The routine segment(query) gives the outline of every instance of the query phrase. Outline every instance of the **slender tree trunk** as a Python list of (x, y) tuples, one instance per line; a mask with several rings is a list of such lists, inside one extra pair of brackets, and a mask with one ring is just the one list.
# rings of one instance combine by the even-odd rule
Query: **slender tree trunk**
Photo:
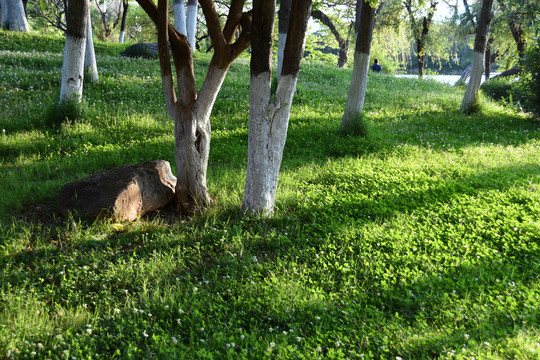
[(370, 54), (375, 15), (375, 9), (372, 8), (369, 3), (362, 0), (356, 0), (362, 5), (357, 7), (360, 11), (359, 33), (356, 40), (353, 70), (347, 101), (340, 129), (341, 134), (347, 134), (360, 132), (360, 135), (365, 135), (362, 133), (363, 129), (361, 125), (361, 116), (363, 109), (366, 91), (370, 60)]
[(425, 43), (423, 39), (419, 39), (417, 43), (418, 64), (418, 73), (419, 77), (423, 77), (423, 72), (425, 64)]
[(8, 29), (9, 25), (8, 16), (8, 9), (7, 0), (0, 0), (1, 13), (0, 17), (1, 21), (0, 22), (0, 27), (3, 29)]
[(495, 40), (491, 37), (487, 40), (484, 58), (484, 66), (485, 80), (488, 80), (490, 77), (491, 57), (492, 59), (491, 50), (491, 43)]
[[(512, 35), (515, 41), (518, 53), (519, 59), (523, 59), (526, 46), (526, 42), (524, 34), (525, 33), (522, 27), (517, 23), (515, 21), (511, 16), (508, 24)], [(502, 0), (498, 0), (499, 3), (503, 12), (507, 10), (506, 3)]]
[(175, 24), (175, 28), (182, 34), (186, 36), (187, 36), (186, 19), (186, 12), (184, 0), (174, 0), (174, 8)]
[(242, 208), (244, 212), (269, 214), (273, 212), (279, 172), (286, 138), (292, 100), (296, 86), (304, 46), (305, 34), (310, 13), (311, 0), (292, 0), (291, 15), (285, 48), (282, 75), (273, 101), (271, 95), (271, 76), (272, 38), (274, 23), (275, 1), (261, 0), (255, 0), (253, 4), (253, 23), (258, 25), (252, 29), (252, 49), (250, 91), (250, 115), (248, 141), (248, 159), (245, 190)]
[(195, 52), (195, 40), (197, 20), (197, 12), (198, 0), (187, 0), (187, 9), (186, 26), (188, 41), (191, 47), (193, 52)]
[(84, 72), (84, 63), (86, 43), (87, 21), (87, 17), (89, 10), (88, 0), (83, 0), (79, 1), (71, 1), (67, 7), (66, 16), (67, 26), (65, 46), (60, 93), (60, 103), (75, 101), (78, 102), (82, 99)]
[(438, 0), (431, 0), (427, 15), (422, 17), (422, 24), (418, 24), (414, 17), (414, 13), (411, 0), (405, 0), (404, 5), (408, 13), (413, 33), (417, 46), (418, 65), (419, 69), (418, 70), (419, 77), (423, 77), (423, 72), (425, 59), (426, 49), (426, 42), (432, 20), (438, 4)]
[(327, 26), (333, 35), (336, 40), (338, 44), (339, 49), (338, 66), (341, 68), (345, 66), (348, 60), (348, 53), (347, 55), (348, 45), (347, 40), (342, 37), (337, 30), (330, 18), (320, 10), (312, 11), (311, 16), (316, 19), (320, 21), (323, 25)]
[(289, 26), (291, 8), (292, 0), (280, 0), (280, 8), (278, 12), (278, 52), (277, 75), (277, 81), (279, 82), (280, 77), (283, 63), (283, 58), (285, 46), (286, 45), (287, 33)]
[(468, 113), (469, 112), (473, 111), (478, 100), (478, 92), (480, 87), (482, 74), (484, 70), (483, 66), (485, 50), (489, 34), (491, 19), (492, 21), (492, 14), (491, 12), (493, 0), (483, 0), (476, 33), (473, 55), (473, 59), (471, 75), (461, 106), (461, 111)]
[(12, 31), (24, 32), (28, 32), (30, 31), (23, 4), (22, 0), (4, 0), (6, 1), (1, 3), (6, 5), (7, 21), (7, 28)]
[(93, 36), (91, 20), (90, 11), (87, 20), (87, 24), (85, 57), (84, 60), (84, 73), (89, 74), (91, 82), (98, 82), (99, 78), (96, 59), (95, 54), (93, 40)]
[(125, 33), (126, 24), (127, 16), (129, 8), (129, 1), (125, 0), (123, 2), (123, 8), (121, 24), (120, 35), (119, 39), (119, 43), (124, 43)]

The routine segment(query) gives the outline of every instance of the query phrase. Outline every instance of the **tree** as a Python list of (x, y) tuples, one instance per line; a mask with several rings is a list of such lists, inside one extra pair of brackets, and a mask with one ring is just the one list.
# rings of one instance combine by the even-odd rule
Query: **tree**
[(123, 0), (122, 3), (123, 10), (122, 11), (122, 16), (120, 34), (119, 39), (119, 43), (124, 43), (125, 33), (126, 23), (129, 6), (129, 0)]
[[(46, 0), (48, 1), (43, 1), (38, 4), (35, 1), (30, 3), (31, 7), (29, 9), (30, 16), (31, 16), (35, 19), (39, 19), (59, 30), (64, 34), (66, 32), (66, 28), (65, 11), (67, 7), (67, 0)], [(1, 2), (6, 0), (0, 0)]]
[(1, 0), (0, 5), (2, 9), (2, 27), (11, 31), (28, 32), (30, 31), (28, 23), (26, 16), (25, 7), (22, 0)]
[[(526, 47), (525, 32), (523, 24), (518, 20), (523, 17), (522, 12), (527, 10), (525, 6), (519, 6), (523, 4), (518, 4), (518, 6), (511, 6), (515, 4), (513, 1), (503, 0), (498, 0), (501, 9), (505, 14), (507, 18), (509, 28), (513, 37), (515, 41), (519, 57), (521, 60), (524, 56), (525, 49)], [(510, 2), (510, 6), (506, 5)]]
[(95, 0), (95, 6), (99, 13), (102, 21), (104, 33), (103, 34), (103, 40), (109, 39), (114, 30), (115, 30), (120, 22), (121, 12), (123, 1), (115, 0), (110, 0), (106, 1), (102, 0)]
[(72, 1), (68, 4), (66, 14), (67, 27), (65, 45), (62, 73), (60, 95), (60, 104), (80, 101), (82, 97), (84, 74), (84, 63), (86, 43), (87, 21), (89, 10), (89, 5), (88, 0), (82, 0), (78, 1)]
[(183, 35), (187, 36), (186, 21), (185, 5), (184, 0), (174, 0), (174, 2), (173, 9), (174, 7), (175, 26), (176, 30), (180, 32)]
[(258, 25), (252, 29), (252, 55), (251, 60), (249, 132), (248, 137), (248, 159), (245, 189), (242, 210), (247, 213), (256, 213), (269, 214), (273, 212), (279, 172), (286, 139), (292, 101), (300, 68), (303, 51), (308, 20), (310, 15), (311, 0), (292, 0), (291, 14), (284, 53), (283, 67), (279, 83), (273, 97), (271, 91), (271, 68), (275, 5), (275, 1), (263, 0), (253, 0), (253, 23)]
[(286, 45), (287, 33), (289, 25), (292, 0), (280, 0), (280, 8), (278, 12), (278, 56), (277, 73), (277, 77), (278, 83), (280, 78), (283, 62), (283, 58), (285, 46)]
[(354, 22), (350, 22), (348, 29), (348, 33), (345, 38), (343, 38), (330, 18), (324, 13), (319, 9), (312, 11), (311, 16), (319, 21), (323, 24), (328, 27), (328, 28), (334, 36), (338, 44), (339, 51), (338, 60), (338, 67), (341, 68), (345, 67), (348, 61), (348, 57), (349, 39), (350, 35)]
[(437, 0), (430, 0), (430, 7), (425, 11), (414, 2), (414, 0), (404, 0), (404, 5), (409, 16), (410, 24), (416, 44), (416, 51), (418, 59), (418, 74), (422, 78), (426, 52), (426, 43), (434, 13), (435, 13), (438, 2)]
[(352, 133), (358, 133), (363, 134), (363, 128), (361, 124), (361, 118), (365, 97), (370, 60), (370, 54), (375, 14), (375, 10), (368, 1), (361, 0), (357, 0), (357, 11), (359, 11), (359, 30), (356, 41), (355, 48), (353, 72), (346, 105), (340, 129), (343, 134)]
[[(159, 0), (157, 8), (152, 0), (136, 0), (156, 25), (158, 34), (159, 58), (166, 109), (175, 124), (175, 157), (177, 169), (177, 182), (175, 190), (177, 206), (180, 211), (187, 212), (199, 207), (204, 207), (212, 201), (206, 185), (206, 178), (211, 132), (210, 115), (216, 98), (230, 65), (250, 45), (251, 15), (243, 12), (244, 0), (232, 0), (225, 25), (222, 31), (213, 0), (200, 0), (214, 51), (204, 82), (197, 95), (194, 73), (192, 48), (186, 37), (178, 32), (168, 21), (168, 0)], [(175, 90), (173, 76), (169, 54), (169, 46), (171, 51), (176, 74), (177, 92)], [(233, 41), (236, 29), (240, 29), (240, 35)]]
[(91, 20), (90, 11), (88, 14), (87, 22), (86, 45), (84, 60), (84, 70), (85, 74), (89, 74), (91, 81), (96, 82), (99, 80), (97, 65), (94, 48), (93, 41), (93, 36)]
[(461, 106), (461, 111), (466, 112), (470, 112), (475, 109), (478, 99), (478, 91), (480, 87), (482, 74), (484, 69), (484, 58), (485, 50), (489, 34), (490, 25), (492, 18), (492, 12), (491, 12), (493, 0), (483, 0), (481, 9), (477, 23), (478, 23), (473, 51), (473, 58), (471, 75)]
[(188, 40), (193, 52), (195, 49), (195, 40), (197, 20), (197, 12), (198, 0), (188, 0), (187, 3), (186, 29), (187, 33)]

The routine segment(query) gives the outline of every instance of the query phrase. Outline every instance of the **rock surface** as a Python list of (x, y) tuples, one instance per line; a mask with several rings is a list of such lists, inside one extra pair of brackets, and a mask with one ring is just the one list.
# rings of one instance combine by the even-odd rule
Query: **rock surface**
[(121, 54), (122, 56), (127, 57), (137, 58), (154, 59), (158, 58), (158, 43), (136, 43), (126, 48)]
[(149, 212), (154, 211), (167, 205), (174, 197), (174, 190), (176, 183), (176, 177), (172, 174), (169, 162), (162, 160), (155, 160), (134, 165), (130, 165), (111, 169), (101, 173), (95, 174), (81, 180), (64, 185), (57, 197), (57, 205), (62, 216), (71, 213), (90, 218), (102, 216), (113, 218), (117, 221), (122, 220), (132, 221), (137, 219)]

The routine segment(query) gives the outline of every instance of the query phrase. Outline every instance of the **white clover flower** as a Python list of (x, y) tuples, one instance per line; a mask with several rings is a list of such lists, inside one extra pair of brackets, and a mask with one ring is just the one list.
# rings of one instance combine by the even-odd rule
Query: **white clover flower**
[(86, 331), (87, 335), (91, 335), (92, 333), (92, 329), (91, 328), (87, 328)]
[(202, 326), (200, 329), (201, 332), (204, 332), (205, 330), (204, 326), (203, 328)]
[(469, 334), (464, 334), (464, 336), (465, 340), (469, 340), (470, 336)]
[(274, 348), (276, 346), (275, 342), (270, 342), (269, 346), (271, 347), (269, 348)]
[(177, 337), (172, 337), (171, 339), (172, 343), (176, 345), (178, 342), (179, 341), (175, 338)]
[(322, 347), (321, 346), (317, 346), (316, 350), (319, 352), (322, 352)]
[(31, 356), (35, 356), (37, 353), (34, 351), (33, 350), (30, 354)]
[(302, 338), (300, 337), (296, 337), (296, 341), (299, 342), (301, 342)]
[(119, 314), (120, 313), (120, 309), (116, 308), (115, 307), (114, 312), (115, 314)]
[(43, 344), (42, 343), (38, 343), (37, 345), (39, 349), (42, 349), (43, 348)]
[(241, 340), (244, 340), (245, 339), (245, 335), (242, 334), (240, 337)]
[(146, 331), (145, 329), (142, 333), (143, 338), (144, 337), (148, 337), (149, 336)]

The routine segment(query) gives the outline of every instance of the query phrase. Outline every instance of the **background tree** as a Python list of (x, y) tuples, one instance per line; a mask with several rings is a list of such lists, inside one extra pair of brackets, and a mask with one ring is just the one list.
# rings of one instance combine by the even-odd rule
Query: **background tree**
[(415, 0), (406, 0), (403, 2), (408, 14), (411, 28), (416, 44), (416, 54), (418, 58), (418, 73), (421, 78), (423, 73), (426, 51), (426, 43), (432, 21), (438, 2), (437, 0), (430, 0), (429, 6), (426, 10), (421, 4)]
[(353, 72), (351, 82), (349, 89), (347, 102), (341, 124), (340, 131), (344, 134), (351, 134), (366, 135), (361, 122), (361, 118), (365, 97), (370, 61), (370, 54), (375, 15), (375, 10), (368, 1), (361, 0), (357, 0), (358, 4), (356, 8), (360, 12), (359, 19), (358, 34), (356, 39)]
[[(159, 0), (157, 9), (152, 0), (136, 0), (156, 25), (158, 32), (159, 57), (166, 110), (175, 123), (175, 157), (177, 169), (176, 199), (179, 211), (190, 211), (197, 207), (205, 206), (212, 201), (206, 185), (206, 178), (211, 132), (210, 115), (216, 98), (230, 65), (250, 44), (251, 18), (250, 13), (243, 13), (244, 0), (232, 0), (226, 23), (222, 31), (216, 9), (211, 0), (201, 0), (201, 5), (207, 24), (214, 51), (204, 82), (197, 95), (194, 72), (192, 48), (187, 38), (170, 25), (168, 19), (168, 0)], [(175, 89), (169, 53), (170, 46), (176, 74), (177, 92)], [(240, 29), (240, 33), (233, 43), (233, 38), (237, 29)]]
[(280, 78), (283, 62), (283, 56), (287, 38), (287, 34), (289, 26), (291, 8), (292, 0), (279, 0), (280, 7), (278, 13), (278, 52), (277, 73), (277, 77), (278, 83)]
[(119, 43), (124, 43), (126, 24), (127, 16), (129, 8), (129, 0), (123, 0), (122, 3), (122, 16), (120, 34), (119, 39)]
[(89, 10), (86, 28), (87, 28), (86, 37), (86, 46), (84, 60), (84, 73), (89, 75), (89, 79), (94, 82), (98, 82), (99, 78), (94, 48), (93, 39), (92, 23), (90, 13), (90, 8)]
[(471, 75), (462, 103), (461, 108), (462, 112), (470, 112), (475, 109), (478, 99), (478, 91), (480, 87), (484, 64), (484, 59), (483, 59), (488, 38), (490, 25), (492, 18), (492, 8), (493, 0), (483, 0), (480, 15), (478, 19), (478, 23), (477, 28), (474, 46), (474, 51)]
[[(66, 18), (65, 13), (67, 6), (67, 0), (41, 0), (39, 1), (31, 2), (28, 9), (29, 15), (35, 21), (39, 21), (42, 27), (51, 26), (63, 34), (66, 32)], [(0, 0), (1, 2), (6, 0)]]
[(25, 32), (29, 32), (30, 30), (27, 19), (24, 5), (22, 0), (2, 0), (0, 3), (2, 10), (2, 27), (9, 30), (14, 31)]
[(84, 70), (84, 62), (86, 43), (87, 21), (89, 10), (89, 5), (88, 0), (82, 0), (78, 1), (71, 1), (68, 5), (66, 12), (67, 25), (64, 56), (62, 72), (60, 95), (60, 104), (63, 105), (67, 103), (80, 102), (83, 90)]
[(291, 14), (284, 53), (284, 58), (282, 72), (276, 91), (273, 97), (271, 90), (271, 74), (272, 52), (275, 6), (275, 1), (263, 0), (253, 0), (253, 23), (258, 25), (252, 29), (252, 45), (250, 89), (250, 106), (248, 144), (248, 157), (246, 181), (242, 210), (248, 213), (259, 213), (268, 214), (273, 212), (279, 172), (285, 143), (290, 115), (290, 110), (302, 59), (305, 37), (311, 6), (311, 0), (292, 0)]
[(194, 52), (195, 49), (195, 44), (197, 24), (197, 12), (198, 0), (188, 0), (187, 3), (186, 27), (188, 41)]
[(108, 40), (112, 34), (119, 24), (121, 19), (123, 1), (119, 0), (95, 0), (94, 3), (97, 10), (99, 14), (103, 28), (103, 33), (101, 37), (102, 40)]
[(174, 0), (174, 4), (173, 7), (174, 9), (175, 27), (181, 34), (187, 36), (186, 21), (186, 10), (184, 0)]

